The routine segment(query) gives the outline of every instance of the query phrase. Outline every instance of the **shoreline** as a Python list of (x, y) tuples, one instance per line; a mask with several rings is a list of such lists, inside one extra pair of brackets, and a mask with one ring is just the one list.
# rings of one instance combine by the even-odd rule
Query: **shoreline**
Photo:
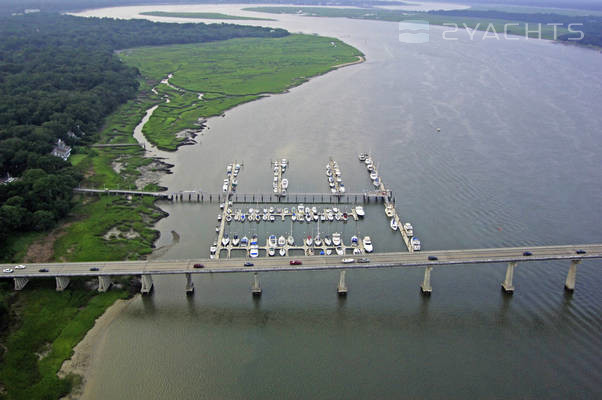
[(106, 309), (102, 315), (96, 319), (94, 326), (88, 331), (84, 337), (73, 349), (73, 354), (71, 358), (64, 361), (60, 369), (57, 374), (60, 378), (64, 378), (69, 375), (78, 375), (81, 379), (78, 385), (74, 386), (69, 394), (61, 398), (61, 400), (73, 400), (86, 398), (86, 393), (87, 383), (90, 381), (94, 363), (103, 348), (109, 328), (117, 316), (131, 304), (138, 297), (135, 296), (129, 299), (119, 299)]

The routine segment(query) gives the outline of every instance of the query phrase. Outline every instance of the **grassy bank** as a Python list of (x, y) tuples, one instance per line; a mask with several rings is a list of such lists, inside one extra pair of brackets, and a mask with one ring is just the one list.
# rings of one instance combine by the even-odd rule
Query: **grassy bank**
[(306, 35), (291, 35), (286, 37), (274, 39), (237, 39), (212, 43), (139, 48), (121, 52), (120, 57), (127, 64), (138, 68), (145, 78), (159, 82), (171, 73), (173, 77), (168, 82), (175, 87), (160, 84), (156, 89), (161, 96), (169, 96), (170, 102), (161, 103), (142, 131), (152, 143), (165, 150), (173, 150), (186, 139), (181, 133), (187, 129), (198, 130), (200, 122), (205, 118), (218, 115), (231, 108), (269, 93), (281, 93), (306, 81), (310, 78), (330, 71), (337, 65), (356, 60), (362, 53), (356, 49), (336, 39)]
[(148, 12), (143, 12), (139, 14), (142, 15), (164, 17), (184, 18), (201, 19), (209, 19), (232, 20), (246, 20), (269, 21), (274, 21), (274, 19), (266, 18), (257, 18), (240, 16), (236, 16), (225, 14), (220, 13), (202, 12), (173, 12), (153, 11)]
[(29, 283), (31, 290), (26, 290), (15, 295), (7, 282), (1, 282), (0, 295), (5, 302), (11, 303), (10, 323), (13, 328), (5, 339), (0, 370), (0, 380), (3, 389), (0, 398), (29, 400), (42, 399), (57, 399), (68, 393), (78, 378), (73, 376), (61, 380), (56, 375), (64, 360), (71, 357), (73, 348), (93, 325), (95, 320), (117, 299), (128, 297), (127, 290), (114, 289), (107, 293), (97, 294), (86, 287), (83, 280), (73, 280), (70, 289), (59, 293), (54, 290), (54, 279), (33, 281)]

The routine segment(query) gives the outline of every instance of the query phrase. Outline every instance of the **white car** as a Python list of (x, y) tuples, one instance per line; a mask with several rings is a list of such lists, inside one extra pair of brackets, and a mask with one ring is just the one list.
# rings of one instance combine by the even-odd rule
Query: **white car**
[(3, 272), (6, 273), (12, 273), (13, 271), (14, 270), (10, 268), (7, 268), (3, 269)]
[(21, 270), (26, 268), (26, 266), (24, 265), (16, 265), (14, 268), (14, 269)]
[(341, 260), (343, 264), (344, 263), (346, 264), (349, 263), (354, 263), (355, 261), (355, 259), (353, 258), (345, 258)]

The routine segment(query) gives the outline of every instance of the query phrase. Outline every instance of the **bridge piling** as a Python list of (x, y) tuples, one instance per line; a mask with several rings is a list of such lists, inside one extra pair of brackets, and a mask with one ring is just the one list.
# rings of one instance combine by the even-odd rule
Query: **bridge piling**
[(426, 266), (424, 276), (423, 282), (420, 287), (421, 289), (421, 293), (424, 295), (428, 296), (432, 293), (432, 289), (430, 281), (431, 275), (432, 266)]
[(571, 260), (571, 264), (566, 278), (565, 285), (565, 290), (568, 292), (573, 292), (575, 289), (576, 281), (577, 265), (582, 261), (580, 260)]
[(146, 274), (141, 276), (141, 280), (142, 284), (141, 291), (142, 294), (150, 294), (153, 289), (153, 284), (152, 275)]
[(20, 291), (21, 290), (25, 287), (29, 280), (28, 278), (14, 278), (14, 288), (16, 291)]
[(194, 284), (191, 277), (191, 273), (187, 273), (185, 274), (186, 278), (186, 285), (185, 290), (187, 295), (192, 295), (194, 292)]
[(108, 291), (112, 284), (112, 280), (111, 280), (110, 276), (99, 275), (98, 278), (99, 283), (98, 287), (98, 291), (100, 292), (104, 292)]
[(345, 280), (346, 271), (345, 270), (341, 270), (340, 272), (338, 288), (337, 289), (338, 296), (346, 296), (348, 291)]
[(509, 262), (507, 268), (504, 282), (501, 285), (504, 292), (504, 293), (509, 294), (513, 294), (514, 290), (513, 281), (514, 270), (517, 265), (517, 262)]
[(251, 290), (253, 296), (256, 297), (260, 297), (262, 293), (262, 291), (259, 280), (258, 273), (255, 272), (254, 275), (253, 282)]
[(56, 277), (56, 291), (64, 291), (68, 286), (70, 282), (70, 279), (67, 277)]

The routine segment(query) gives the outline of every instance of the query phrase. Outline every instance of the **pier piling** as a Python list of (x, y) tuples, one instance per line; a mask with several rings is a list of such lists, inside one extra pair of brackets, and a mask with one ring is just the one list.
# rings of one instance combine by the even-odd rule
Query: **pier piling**
[(565, 283), (565, 290), (568, 292), (573, 292), (575, 289), (576, 281), (577, 265), (582, 261), (580, 260), (571, 260), (571, 262)]
[(253, 296), (256, 297), (260, 297), (262, 293), (262, 291), (259, 280), (258, 273), (255, 272), (253, 278), (253, 282), (251, 290)]
[(514, 290), (513, 281), (514, 270), (517, 265), (517, 262), (509, 262), (507, 268), (504, 282), (502, 282), (502, 289), (505, 293), (509, 294), (513, 294)]
[(426, 266), (424, 276), (423, 282), (420, 287), (421, 287), (421, 293), (428, 296), (432, 293), (432, 289), (430, 281), (431, 277), (431, 273), (432, 267), (430, 266)]
[(338, 295), (341, 296), (346, 296), (348, 291), (345, 280), (346, 271), (341, 269), (340, 273), (339, 282), (337, 290)]

